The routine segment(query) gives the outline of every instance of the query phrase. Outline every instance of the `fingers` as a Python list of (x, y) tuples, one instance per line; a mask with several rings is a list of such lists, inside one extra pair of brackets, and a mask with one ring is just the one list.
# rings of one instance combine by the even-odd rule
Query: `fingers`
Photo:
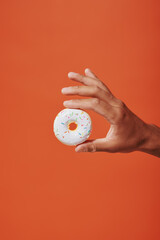
[[(110, 92), (111, 95), (111, 92), (104, 83), (94, 76), (94, 77), (90, 77), (82, 75), (78, 73), (73, 72), (69, 72), (68, 75), (68, 77), (72, 80), (77, 81), (83, 84), (90, 86), (97, 86), (105, 91)], [(89, 73), (90, 75), (91, 76), (91, 72)], [(86, 71), (89, 72), (89, 70)], [(93, 76), (93, 72), (92, 75)]]
[(73, 72), (69, 72), (68, 75), (68, 77), (72, 80), (77, 81), (84, 84), (89, 86), (94, 85), (98, 85), (99, 81), (98, 79), (93, 78), (82, 75), (78, 73)]
[(111, 95), (107, 92), (106, 92), (97, 86), (70, 86), (72, 87), (67, 87), (62, 89), (61, 91), (63, 94), (70, 95), (89, 96), (87, 97), (96, 97), (100, 99), (109, 103), (110, 102), (112, 102), (113, 96)]
[(100, 138), (102, 139), (89, 140), (82, 144), (78, 145), (75, 149), (76, 152), (94, 152), (103, 151), (107, 151), (107, 143), (106, 138)]
[(85, 72), (86, 76), (79, 74), (80, 73), (70, 72), (68, 73), (68, 77), (73, 80), (80, 82), (84, 84), (83, 86), (76, 86), (64, 88), (62, 90), (62, 94), (77, 95), (91, 97), (93, 97), (89, 99), (77, 99), (66, 101), (62, 104), (66, 107), (69, 108), (76, 108), (92, 110), (105, 117), (111, 124), (115, 122), (115, 118), (117, 114), (117, 103), (116, 99), (112, 93), (110, 91), (97, 77), (90, 69), (86, 69)]
[(64, 106), (68, 108), (78, 108), (83, 109), (92, 110), (96, 112), (104, 117), (111, 123), (115, 116), (116, 112), (115, 112), (113, 107), (107, 103), (97, 98), (91, 98), (87, 99), (76, 99), (65, 101), (63, 103)]

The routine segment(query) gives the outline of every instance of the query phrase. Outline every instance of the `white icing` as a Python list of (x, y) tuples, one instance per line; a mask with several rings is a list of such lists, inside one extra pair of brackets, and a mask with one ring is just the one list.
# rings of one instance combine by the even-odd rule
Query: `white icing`
[[(76, 145), (81, 143), (87, 140), (87, 139), (90, 135), (92, 128), (92, 124), (90, 116), (85, 111), (78, 109), (72, 109), (66, 108), (59, 112), (54, 121), (53, 130), (58, 140), (64, 144), (69, 145)], [(70, 130), (68, 127), (68, 126), (71, 122), (75, 122), (77, 124), (77, 128), (74, 130)]]

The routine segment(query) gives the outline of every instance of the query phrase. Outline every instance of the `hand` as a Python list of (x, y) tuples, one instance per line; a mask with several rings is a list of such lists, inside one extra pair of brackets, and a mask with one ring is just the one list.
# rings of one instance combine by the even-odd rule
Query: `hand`
[(85, 71), (85, 75), (73, 72), (69, 72), (68, 77), (72, 80), (79, 82), (83, 84), (82, 86), (73, 86), (67, 87), (62, 89), (62, 93), (66, 95), (75, 95), (91, 97), (92, 98), (80, 99), (75, 99), (67, 101), (63, 103), (65, 107), (71, 108), (75, 108), (86, 109), (92, 110), (101, 115), (110, 123), (110, 128), (105, 138), (89, 140), (77, 146), (75, 150), (77, 152), (89, 152), (102, 151), (115, 153), (116, 152), (121, 152), (125, 153), (143, 149), (150, 133), (150, 129), (149, 124), (146, 123), (137, 116), (130, 110), (128, 108), (123, 101), (115, 97), (106, 85), (88, 68)]

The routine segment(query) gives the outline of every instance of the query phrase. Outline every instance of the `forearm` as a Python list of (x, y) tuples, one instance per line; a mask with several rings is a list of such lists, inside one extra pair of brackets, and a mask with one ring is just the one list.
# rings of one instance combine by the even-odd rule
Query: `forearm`
[(157, 126), (153, 124), (147, 124), (147, 130), (144, 143), (142, 144), (144, 145), (139, 146), (138, 151), (146, 152), (147, 153), (155, 156), (160, 157), (160, 128)]

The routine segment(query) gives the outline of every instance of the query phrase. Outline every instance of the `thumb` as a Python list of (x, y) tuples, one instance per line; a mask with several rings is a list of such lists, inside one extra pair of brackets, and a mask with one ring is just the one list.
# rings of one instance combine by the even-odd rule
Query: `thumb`
[(103, 151), (107, 151), (107, 142), (106, 138), (100, 138), (102, 139), (88, 140), (84, 143), (77, 146), (75, 149), (76, 152), (92, 152)]

